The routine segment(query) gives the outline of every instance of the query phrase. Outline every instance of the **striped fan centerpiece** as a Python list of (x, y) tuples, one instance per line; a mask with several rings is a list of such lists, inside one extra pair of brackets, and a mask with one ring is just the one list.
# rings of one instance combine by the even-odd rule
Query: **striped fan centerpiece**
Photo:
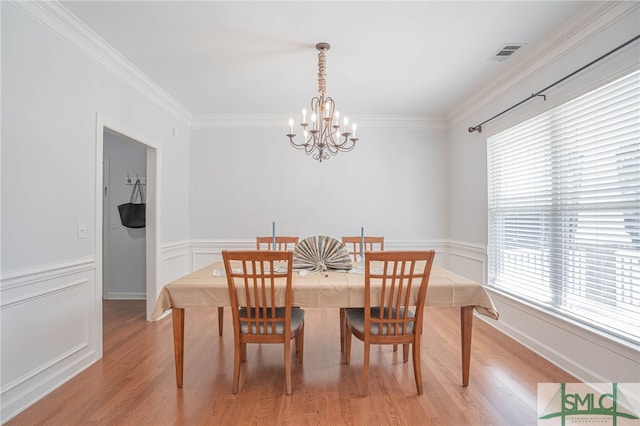
[(346, 247), (337, 239), (327, 236), (312, 236), (304, 239), (296, 245), (293, 255), (293, 269), (299, 269), (308, 270), (312, 272), (325, 272), (329, 270), (337, 270), (346, 271), (351, 270), (353, 266), (351, 256)]

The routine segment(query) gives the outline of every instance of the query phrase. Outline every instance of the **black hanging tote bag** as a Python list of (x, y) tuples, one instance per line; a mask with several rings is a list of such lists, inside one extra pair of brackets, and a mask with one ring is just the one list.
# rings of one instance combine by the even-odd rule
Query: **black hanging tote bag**
[[(146, 219), (146, 206), (140, 182), (140, 179), (137, 179), (133, 187), (132, 193), (130, 198), (130, 202), (119, 205), (118, 208), (122, 225), (129, 228), (144, 228)], [(139, 195), (140, 201), (136, 202)]]

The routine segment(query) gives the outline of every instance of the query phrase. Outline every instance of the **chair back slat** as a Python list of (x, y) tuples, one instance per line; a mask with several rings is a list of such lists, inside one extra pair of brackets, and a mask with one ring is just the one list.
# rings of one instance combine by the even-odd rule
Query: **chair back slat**
[(401, 344), (403, 349), (403, 361), (407, 363), (410, 346), (412, 352), (414, 375), (418, 394), (423, 394), (420, 357), (421, 346), (420, 341), (422, 330), (424, 306), (432, 266), (436, 251), (374, 251), (365, 253), (364, 265), (365, 271), (364, 308), (345, 310), (345, 362), (349, 364), (351, 353), (351, 335), (364, 342), (363, 394), (367, 396), (368, 390), (370, 348), (371, 344), (385, 344), (394, 345), (394, 350)]
[[(283, 330), (287, 334), (290, 318), (292, 265), (293, 252), (289, 251), (223, 251), (223, 256), (229, 289), (234, 322), (239, 321), (242, 331), (247, 334), (275, 335), (278, 330)], [(278, 314), (278, 308), (284, 308), (284, 316)], [(244, 294), (243, 300), (238, 298), (238, 294)]]
[[(342, 242), (353, 257), (354, 261), (356, 261), (361, 252), (360, 247), (362, 244), (362, 236), (342, 236)], [(364, 252), (380, 251), (384, 251), (384, 237), (370, 236), (364, 236)]]
[(435, 251), (407, 251), (405, 252), (367, 252), (365, 258), (365, 330), (375, 330), (377, 336), (396, 336), (421, 332), (423, 310), (429, 278)]
[(256, 238), (256, 250), (279, 251), (284, 251), (293, 250), (299, 241), (299, 237), (287, 236), (276, 236), (276, 248), (273, 247), (273, 236), (260, 236)]
[(284, 350), (285, 380), (286, 393), (291, 394), (292, 385), (291, 370), (291, 340), (295, 340), (296, 357), (299, 362), (303, 361), (304, 345), (304, 311), (299, 308), (291, 308), (292, 290), (293, 251), (267, 251), (263, 250), (241, 251), (231, 251), (223, 250), (222, 254), (226, 274), (233, 320), (234, 354), (234, 367), (232, 393), (237, 393), (239, 382), (241, 362), (246, 361), (247, 352), (246, 347), (248, 343), (263, 344), (283, 344)]

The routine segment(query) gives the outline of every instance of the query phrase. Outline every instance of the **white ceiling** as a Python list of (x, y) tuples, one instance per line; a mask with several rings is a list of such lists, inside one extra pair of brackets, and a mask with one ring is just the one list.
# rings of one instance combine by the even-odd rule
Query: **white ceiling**
[[(197, 2), (175, 1), (63, 1), (63, 5), (193, 114), (290, 115), (308, 106), (311, 97), (317, 94), (317, 42), (325, 41), (332, 45), (327, 55), (327, 90), (343, 113), (350, 114), (445, 118), (467, 98), (501, 74), (518, 55), (526, 55), (552, 31), (594, 3), (579, 1), (418, 1), (407, 2), (351, 1), (347, 2), (201, 1)], [(527, 43), (525, 47), (504, 63), (488, 59), (507, 43)]]

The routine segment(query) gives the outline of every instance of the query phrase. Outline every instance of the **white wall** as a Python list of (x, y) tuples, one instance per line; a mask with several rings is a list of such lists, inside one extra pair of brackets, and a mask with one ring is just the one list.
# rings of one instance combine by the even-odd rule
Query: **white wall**
[[(87, 51), (99, 50), (99, 41), (83, 39), (78, 27), (60, 25), (61, 20), (54, 19), (56, 5), (30, 2), (14, 4), (2, 1), (2, 164), (1, 177), (2, 277), (0, 286), (1, 360), (0, 372), (2, 421), (6, 420), (102, 357), (101, 283), (99, 249), (101, 211), (97, 211), (98, 174), (97, 117), (134, 131), (136, 139), (155, 147), (158, 155), (161, 221), (161, 242), (186, 240), (188, 236), (188, 152), (189, 126), (171, 107), (150, 99), (151, 90), (133, 71), (114, 68), (107, 72), (103, 54), (92, 56)], [(77, 222), (86, 224), (85, 238), (78, 238)], [(172, 135), (173, 127), (178, 130), (178, 137)]]
[(353, 151), (337, 155), (321, 163), (293, 148), (286, 136), (286, 122), (281, 126), (226, 128), (219, 126), (192, 130), (190, 165), (190, 236), (191, 240), (240, 239), (254, 239), (256, 235), (270, 235), (272, 221), (276, 222), (277, 233), (304, 237), (321, 234), (339, 238), (343, 235), (359, 235), (361, 226), (368, 235), (383, 235), (389, 241), (412, 241), (441, 240), (446, 237), (447, 222), (446, 205), (447, 195), (446, 146), (444, 130), (423, 125), (416, 128), (381, 128), (373, 122), (360, 122), (359, 143)]
[[(103, 294), (105, 299), (146, 299), (146, 228), (128, 228), (122, 225), (119, 214), (118, 205), (127, 203), (130, 199), (136, 178), (140, 178), (141, 182), (142, 195), (146, 201), (147, 188), (146, 183), (147, 175), (146, 168), (147, 150), (145, 146), (122, 136), (105, 132), (103, 140), (104, 148), (104, 155), (105, 183), (106, 190), (103, 229), (104, 244), (103, 257)], [(136, 190), (135, 202), (141, 202), (138, 190)]]
[[(451, 121), (449, 136), (449, 156), (448, 172), (450, 188), (449, 209), (449, 236), (454, 244), (449, 261), (453, 270), (485, 283), (486, 269), (486, 252), (481, 256), (461, 246), (456, 250), (461, 243), (487, 247), (487, 176), (486, 139), (493, 134), (588, 91), (605, 82), (639, 67), (640, 53), (640, 41), (635, 43), (548, 91), (546, 102), (541, 99), (532, 100), (484, 126), (481, 133), (468, 133), (467, 128), (477, 124), (539, 91), (637, 35), (640, 24), (639, 6), (636, 2), (606, 3), (602, 2), (588, 13), (550, 35), (540, 48), (511, 63), (494, 85), (490, 85), (468, 104), (462, 106)], [(640, 382), (640, 356), (637, 347), (605, 338), (598, 333), (567, 322), (517, 302), (495, 292), (494, 301), (501, 314), (499, 321), (488, 321), (582, 380), (594, 382)]]

